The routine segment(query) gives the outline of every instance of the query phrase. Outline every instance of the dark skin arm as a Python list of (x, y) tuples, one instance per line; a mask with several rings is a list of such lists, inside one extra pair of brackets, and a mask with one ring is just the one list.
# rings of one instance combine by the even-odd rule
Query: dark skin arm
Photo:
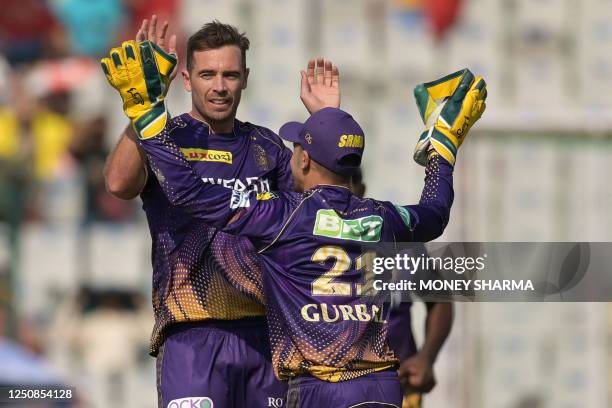
[(444, 302), (446, 303), (426, 303), (427, 309), (427, 315), (425, 325), (425, 340), (423, 345), (419, 351), (414, 355), (402, 362), (399, 369), (399, 376), (405, 392), (417, 392), (426, 393), (432, 390), (436, 384), (433, 366), (442, 347), (451, 330), (453, 319), (453, 304)]

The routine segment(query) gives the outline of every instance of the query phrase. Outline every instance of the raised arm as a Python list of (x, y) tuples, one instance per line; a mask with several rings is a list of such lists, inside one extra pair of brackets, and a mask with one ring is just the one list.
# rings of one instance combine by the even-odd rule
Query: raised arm
[(171, 204), (192, 217), (202, 220), (208, 224), (231, 234), (248, 237), (256, 247), (260, 248), (270, 243), (281, 230), (292, 209), (292, 201), (285, 198), (285, 193), (265, 193), (257, 194), (253, 191), (242, 191), (232, 190), (220, 185), (205, 183), (195, 172), (178, 147), (165, 130), (154, 137), (143, 139), (139, 141), (148, 158), (150, 167)]
[(454, 198), (453, 181), (453, 167), (438, 155), (433, 155), (428, 162), (425, 171), (425, 183), (419, 204), (406, 206), (411, 216), (411, 229), (412, 235), (411, 240), (417, 242), (428, 242), (438, 237), (442, 234), (448, 223), (451, 209)]
[[(126, 200), (136, 197), (144, 187), (147, 178), (145, 156), (138, 146), (136, 134), (132, 126), (128, 125), (122, 134), (119, 141), (108, 157), (104, 170), (104, 175), (107, 191), (115, 197)], [(168, 22), (164, 22), (160, 31), (157, 26), (157, 16), (153, 15), (150, 24), (147, 19), (143, 20), (141, 27), (136, 35), (136, 41), (140, 42), (147, 40), (154, 42), (165, 51), (171, 54), (176, 54), (176, 36), (172, 35), (167, 39)], [(176, 69), (169, 76), (170, 82), (176, 74)]]
[(137, 196), (142, 190), (146, 182), (145, 158), (144, 154), (139, 148), (133, 128), (129, 124), (125, 129), (118, 143), (108, 156), (104, 170), (104, 176), (107, 191), (114, 196), (121, 199), (128, 200)]
[(442, 234), (448, 222), (454, 197), (453, 184), (453, 173), (457, 152), (474, 123), (480, 118), (486, 107), (487, 88), (483, 78), (474, 76), (466, 69), (449, 75), (438, 80), (420, 85), (415, 88), (415, 95), (421, 116), (427, 128), (420, 137), (415, 150), (414, 158), (418, 163), (426, 166), (425, 184), (419, 204), (405, 207), (411, 215), (411, 232), (413, 241), (424, 242), (435, 239)]
[(160, 185), (170, 203), (192, 217), (200, 219), (217, 228), (223, 228), (237, 212), (250, 206), (248, 193), (235, 191), (222, 186), (203, 182), (197, 175), (178, 147), (169, 137), (165, 129), (163, 132), (154, 137), (138, 141), (141, 147), (147, 156), (152, 173), (157, 178)]

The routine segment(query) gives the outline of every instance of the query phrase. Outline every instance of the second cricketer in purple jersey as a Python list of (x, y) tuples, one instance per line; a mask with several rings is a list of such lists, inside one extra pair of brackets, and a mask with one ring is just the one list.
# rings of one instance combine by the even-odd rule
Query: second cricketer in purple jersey
[[(419, 206), (396, 206), (389, 202), (357, 198), (348, 187), (333, 185), (318, 185), (302, 193), (233, 191), (201, 181), (170, 136), (175, 123), (171, 121), (170, 126), (154, 138), (140, 141), (149, 158), (151, 168), (170, 202), (192, 217), (230, 234), (247, 237), (260, 252), (274, 369), (279, 378), (292, 380), (306, 376), (332, 383), (350, 380), (391, 369), (392, 380), (377, 395), (366, 395), (363, 387), (355, 386), (338, 406), (349, 406), (367, 401), (400, 406), (401, 392), (394, 368), (398, 361), (388, 347), (386, 325), (388, 314), (383, 295), (368, 289), (365, 274), (378, 243), (434, 239), (441, 234), (447, 222), (453, 198), (452, 167), (434, 155), (426, 169), (426, 184)], [(350, 115), (337, 109), (324, 109), (312, 115), (304, 125), (291, 124), (281, 128), (281, 137), (306, 147), (314, 160), (335, 173), (348, 174), (359, 164), (364, 145), (363, 131)], [(306, 406), (329, 406), (337, 396), (331, 388), (309, 401)], [(287, 396), (294, 406), (300, 406), (300, 381)], [(358, 162), (343, 162), (344, 157), (358, 155)]]

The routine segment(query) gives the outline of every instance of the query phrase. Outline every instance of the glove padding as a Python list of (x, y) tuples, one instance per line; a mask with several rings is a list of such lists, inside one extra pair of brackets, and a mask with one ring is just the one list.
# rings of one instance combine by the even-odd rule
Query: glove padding
[(421, 117), (426, 127), (415, 147), (414, 158), (417, 163), (425, 166), (430, 156), (434, 154), (440, 155), (454, 167), (457, 151), (463, 142), (473, 124), (480, 118), (486, 107), (485, 101), (487, 96), (486, 83), (482, 77), (475, 77), (467, 68), (432, 82), (421, 84), (415, 88), (414, 93)]
[(171, 81), (170, 77), (177, 64), (177, 60), (175, 56), (165, 52), (155, 44), (149, 41), (138, 43), (134, 41), (125, 41), (121, 47), (111, 49), (110, 58), (103, 58), (100, 63), (108, 81), (119, 93), (122, 98), (124, 111), (129, 118), (139, 138), (145, 139), (156, 136), (165, 127), (168, 115), (164, 101)]

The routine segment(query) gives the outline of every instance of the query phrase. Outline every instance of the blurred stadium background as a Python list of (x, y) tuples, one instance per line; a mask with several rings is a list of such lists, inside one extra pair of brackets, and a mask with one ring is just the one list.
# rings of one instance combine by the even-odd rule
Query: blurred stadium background
[[(57, 383), (75, 385), (82, 407), (152, 407), (156, 401), (154, 360), (145, 354), (151, 327), (149, 237), (139, 200), (124, 203), (105, 194), (102, 175), (103, 161), (126, 124), (117, 95), (106, 85), (97, 61), (112, 46), (134, 35), (142, 19), (155, 13), (168, 20), (183, 46), (188, 35), (212, 18), (232, 23), (247, 32), (253, 44), (247, 60), (252, 72), (238, 117), (276, 130), (286, 120), (305, 119), (306, 113), (299, 100), (299, 74), (309, 57), (326, 56), (340, 65), (344, 108), (352, 112), (369, 134), (365, 178), (370, 196), (406, 203), (417, 202), (424, 172), (411, 159), (413, 145), (421, 128), (411, 93), (415, 84), (467, 66), (486, 77), (489, 87), (488, 110), (462, 150), (456, 175), (456, 201), (444, 241), (612, 241), (612, 186), (606, 179), (612, 164), (612, 0), (134, 0), (3, 0), (0, 15), (0, 384)], [(431, 407), (543, 408), (608, 407), (612, 400), (612, 307), (604, 303), (553, 303), (495, 304), (457, 304), (456, 324), (436, 366), (439, 385), (425, 402)], [(171, 91), (170, 106), (175, 114), (190, 109), (190, 100), (178, 80)], [(417, 335), (422, 335), (421, 323), (415, 324)]]

